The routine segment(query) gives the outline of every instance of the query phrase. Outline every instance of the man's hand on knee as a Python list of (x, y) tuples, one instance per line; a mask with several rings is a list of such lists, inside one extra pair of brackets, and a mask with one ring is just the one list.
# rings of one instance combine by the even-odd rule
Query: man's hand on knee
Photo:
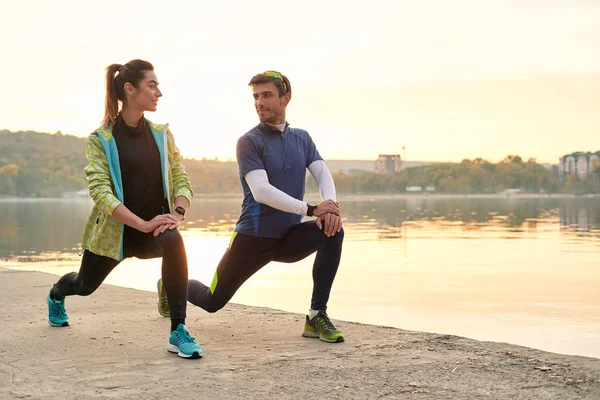
[(323, 225), (325, 229), (324, 234), (329, 237), (336, 235), (335, 234), (340, 232), (342, 228), (342, 218), (341, 214), (339, 215), (330, 214), (326, 214), (321, 216), (316, 219), (316, 223), (319, 229), (323, 229)]
[(325, 200), (317, 205), (313, 212), (313, 216), (320, 217), (327, 214), (333, 214), (338, 216), (340, 215), (339, 204), (332, 200)]

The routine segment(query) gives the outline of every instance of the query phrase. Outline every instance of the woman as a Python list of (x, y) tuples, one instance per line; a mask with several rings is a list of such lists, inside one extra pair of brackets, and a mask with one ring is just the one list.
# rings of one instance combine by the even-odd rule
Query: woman
[(84, 252), (79, 272), (66, 274), (52, 287), (48, 295), (49, 323), (53, 326), (68, 326), (69, 321), (64, 304), (64, 297), (72, 295), (87, 296), (94, 292), (109, 274), (123, 259), (134, 256), (142, 259), (162, 257), (162, 281), (168, 294), (171, 325), (168, 350), (184, 358), (197, 358), (202, 356), (202, 349), (189, 334), (185, 324), (188, 277), (186, 253), (182, 238), (177, 228), (184, 218), (193, 194), (189, 180), (182, 164), (182, 158), (167, 125), (154, 124), (144, 118), (144, 111), (156, 111), (158, 101), (162, 94), (152, 64), (142, 60), (133, 60), (124, 65), (112, 64), (107, 68), (105, 113), (102, 126), (88, 137), (86, 155), (90, 164), (85, 168), (90, 195), (94, 203), (86, 224), (82, 241)]

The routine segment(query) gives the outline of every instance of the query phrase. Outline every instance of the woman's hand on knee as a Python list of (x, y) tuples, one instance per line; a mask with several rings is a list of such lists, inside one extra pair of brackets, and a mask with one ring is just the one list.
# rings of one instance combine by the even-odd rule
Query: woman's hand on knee
[(154, 231), (158, 228), (164, 225), (170, 226), (174, 224), (178, 226), (179, 222), (176, 217), (170, 214), (162, 214), (158, 215), (151, 220), (145, 222), (142, 226), (140, 230), (145, 233), (149, 233)]
[(165, 232), (168, 230), (172, 230), (178, 228), (180, 224), (179, 222), (175, 223), (170, 223), (161, 225), (156, 228), (153, 233), (154, 237), (156, 237)]

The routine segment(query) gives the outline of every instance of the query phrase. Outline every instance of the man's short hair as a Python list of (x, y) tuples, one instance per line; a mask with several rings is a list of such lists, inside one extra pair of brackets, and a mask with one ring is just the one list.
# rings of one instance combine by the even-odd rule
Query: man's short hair
[(273, 82), (278, 89), (279, 97), (281, 97), (288, 93), (291, 93), (291, 84), (288, 78), (282, 74), (276, 71), (265, 71), (267, 72), (260, 73), (252, 77), (248, 85), (251, 86), (262, 83)]

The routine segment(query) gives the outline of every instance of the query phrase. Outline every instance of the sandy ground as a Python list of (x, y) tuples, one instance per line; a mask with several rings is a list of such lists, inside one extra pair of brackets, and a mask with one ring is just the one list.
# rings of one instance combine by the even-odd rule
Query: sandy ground
[(507, 344), (476, 341), (455, 336), (424, 333), (341, 321), (334, 321), (346, 335), (346, 343), (331, 344), (301, 337), (304, 316), (275, 310), (231, 304), (216, 314), (209, 314), (193, 306), (189, 306), (187, 324), (204, 350), (204, 357), (197, 360), (184, 360), (166, 351), (169, 321), (156, 313), (156, 294), (105, 285), (90, 297), (71, 297), (66, 300), (72, 326), (64, 328), (52, 328), (47, 323), (46, 293), (57, 277), (43, 273), (0, 269), (3, 318), (0, 334), (0, 399), (241, 399), (305, 399), (309, 398), (344, 399), (600, 399), (600, 359), (555, 354)]

